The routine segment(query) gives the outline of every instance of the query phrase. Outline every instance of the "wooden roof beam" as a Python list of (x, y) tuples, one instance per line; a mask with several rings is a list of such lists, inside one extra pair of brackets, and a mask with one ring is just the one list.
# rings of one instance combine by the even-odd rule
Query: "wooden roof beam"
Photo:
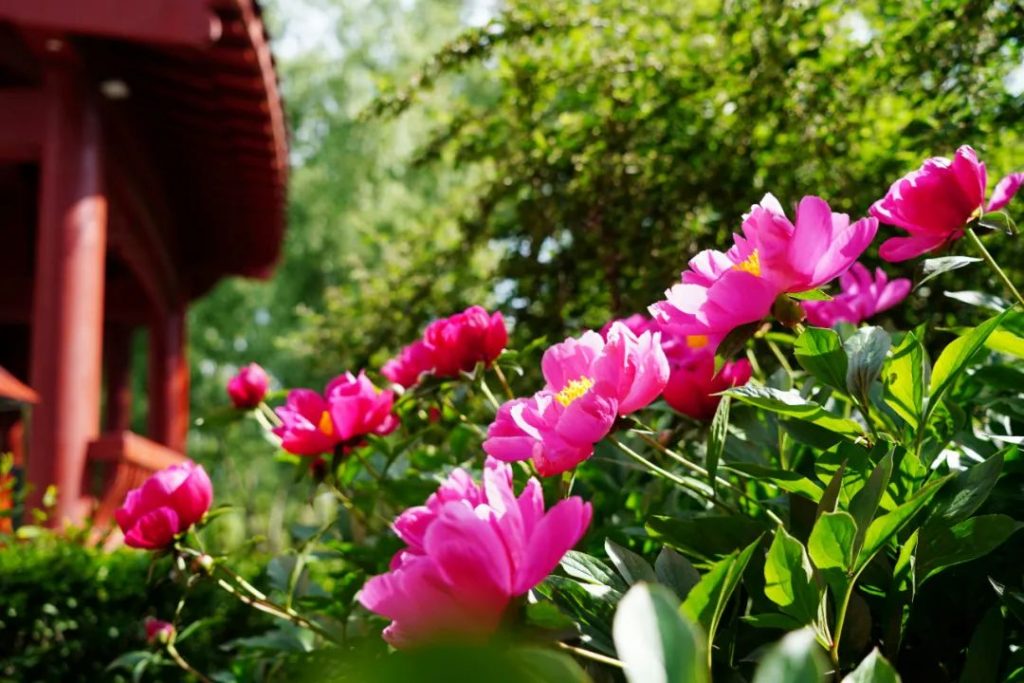
[(222, 33), (221, 21), (205, 0), (149, 0), (145, 2), (116, 0), (0, 0), (0, 20), (9, 21), (22, 27), (66, 34), (88, 35), (115, 38), (130, 41), (188, 47), (205, 47), (216, 41)]

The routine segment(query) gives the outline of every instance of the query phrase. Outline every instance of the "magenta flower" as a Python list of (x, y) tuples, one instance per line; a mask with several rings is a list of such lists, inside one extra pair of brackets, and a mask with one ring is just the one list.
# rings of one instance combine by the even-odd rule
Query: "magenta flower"
[(509, 341), (507, 331), (501, 312), (490, 314), (480, 306), (472, 306), (463, 312), (433, 322), (424, 330), (423, 341), (432, 356), (434, 373), (440, 377), (457, 377), (461, 371), (471, 372), (479, 362), (490, 364), (498, 357)]
[(666, 292), (666, 299), (651, 306), (649, 311), (661, 328), (677, 336), (705, 338), (713, 351), (728, 333), (742, 325), (759, 321), (769, 314), (777, 297), (782, 294), (803, 292), (823, 285), (848, 269), (874, 238), (878, 223), (874, 218), (861, 219), (851, 224), (846, 214), (833, 213), (825, 201), (813, 196), (804, 197), (797, 208), (795, 224), (790, 222), (776, 198), (769, 194), (744, 217), (743, 234), (734, 236), (734, 245), (727, 253), (706, 249), (691, 260), (681, 282)]
[(600, 331), (601, 336), (607, 340), (608, 333), (616, 322), (623, 324), (638, 336), (647, 331), (657, 331), (659, 327), (649, 318), (640, 313), (636, 313), (628, 317), (617, 320), (610, 321), (603, 326)]
[(660, 333), (648, 331), (637, 337), (624, 323), (615, 322), (609, 331), (607, 343), (599, 334), (590, 331), (549, 348), (542, 359), (542, 369), (547, 385), (530, 399), (515, 399), (502, 405), (483, 445), (485, 453), (504, 461), (531, 459), (541, 476), (554, 475), (571, 469), (592, 455), (594, 445), (609, 433), (617, 416), (629, 414), (650, 404), (661, 394), (669, 375), (668, 362), (660, 344)]
[(147, 479), (141, 487), (129, 491), (121, 507), (115, 513), (115, 518), (125, 537), (126, 544), (132, 547), (146, 549), (161, 549), (169, 546), (175, 537), (202, 519), (209, 508), (212, 500), (212, 485), (204, 469), (190, 460), (158, 471)]
[(366, 377), (363, 371), (357, 376), (347, 373), (336, 378), (328, 384), (323, 395), (308, 389), (297, 389), (289, 392), (285, 405), (275, 410), (283, 424), (273, 429), (273, 433), (281, 438), (283, 449), (296, 455), (313, 456), (333, 451), (339, 445), (349, 447), (357, 445), (369, 434), (385, 435), (397, 428), (398, 420), (391, 412), (394, 396), (393, 392), (380, 390)]
[(668, 405), (678, 412), (698, 420), (709, 420), (713, 418), (721, 399), (717, 394), (730, 388), (746, 384), (752, 373), (751, 364), (745, 359), (728, 362), (716, 374), (714, 355), (707, 345), (700, 346), (701, 340), (686, 340), (673, 346), (673, 351), (668, 353), (671, 375), (662, 395)]
[(241, 409), (255, 408), (265, 397), (268, 391), (269, 379), (267, 374), (261, 366), (254, 362), (242, 368), (227, 382), (226, 389), (230, 399), (235, 407)]
[(455, 470), (445, 483), (421, 506), (406, 510), (396, 521), (393, 528), (406, 544), (393, 558), (388, 572), (370, 579), (359, 594), (359, 602), (368, 609), (393, 621), (383, 630), (383, 638), (398, 648), (449, 637), (479, 639), (495, 633), (512, 599), (525, 594), (554, 570), (563, 556), (578, 542), (588, 528), (592, 513), (590, 505), (576, 496), (561, 501), (545, 512), (540, 482), (531, 478), (518, 498), (514, 494), (511, 468), (488, 457), (480, 486), (464, 470)]
[(325, 394), (333, 421), (336, 434), (340, 442), (350, 442), (371, 434), (386, 435), (393, 431), (398, 425), (397, 419), (391, 412), (394, 396), (392, 391), (381, 391), (361, 371), (357, 378), (349, 372), (332, 380), (326, 387)]
[(1000, 210), (1009, 202), (1024, 181), (1024, 173), (1010, 174), (998, 183), (987, 206), (984, 200), (987, 177), (985, 165), (979, 161), (975, 152), (970, 146), (964, 145), (957, 150), (952, 161), (944, 157), (935, 157), (925, 160), (920, 168), (907, 174), (892, 184), (884, 197), (873, 204), (869, 212), (882, 222), (906, 230), (909, 236), (891, 238), (881, 245), (880, 254), (885, 260), (893, 262), (907, 260), (940, 248), (961, 238), (968, 222), (983, 212)]
[(842, 321), (857, 325), (879, 313), (892, 307), (904, 300), (909, 293), (911, 286), (911, 281), (903, 277), (889, 281), (887, 275), (880, 268), (876, 269), (874, 279), (869, 270), (860, 263), (856, 263), (840, 277), (842, 292), (829, 301), (810, 301), (802, 303), (807, 315), (807, 319), (810, 324), (822, 327), (830, 327)]
[(151, 617), (147, 617), (144, 621), (147, 642), (152, 643), (157, 642), (165, 644), (171, 641), (175, 634), (175, 629), (172, 623)]
[(433, 370), (434, 366), (433, 357), (423, 340), (417, 340), (401, 350), (398, 356), (387, 361), (380, 370), (381, 374), (391, 381), (405, 388), (413, 387), (419, 380), (422, 374)]
[(304, 456), (316, 456), (333, 451), (336, 445), (340, 442), (328, 402), (318, 392), (308, 389), (294, 389), (288, 393), (285, 405), (274, 409), (283, 424), (273, 428), (273, 433), (282, 439), (281, 447), (287, 452)]

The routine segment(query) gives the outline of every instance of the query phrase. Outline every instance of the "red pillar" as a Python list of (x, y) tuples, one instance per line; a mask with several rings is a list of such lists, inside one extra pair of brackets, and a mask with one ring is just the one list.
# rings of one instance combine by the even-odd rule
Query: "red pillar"
[(44, 88), (46, 107), (40, 175), (39, 208), (31, 348), (31, 384), (41, 396), (33, 413), (27, 478), (33, 488), (29, 502), (37, 505), (49, 484), (58, 486), (57, 506), (51, 524), (77, 519), (87, 446), (99, 433), (105, 255), (107, 230), (107, 205), (103, 184), (100, 119), (94, 100), (79, 72), (72, 64), (58, 63), (45, 66)]
[(185, 307), (182, 305), (174, 310), (162, 313), (150, 326), (148, 390), (149, 407), (148, 424), (150, 438), (174, 450), (184, 453), (188, 428), (189, 396), (189, 370), (186, 357), (185, 334)]

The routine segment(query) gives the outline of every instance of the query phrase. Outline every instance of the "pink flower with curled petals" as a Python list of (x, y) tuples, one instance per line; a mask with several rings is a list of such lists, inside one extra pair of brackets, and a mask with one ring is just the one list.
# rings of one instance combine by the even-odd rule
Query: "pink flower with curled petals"
[(713, 352), (725, 336), (738, 327), (760, 321), (768, 315), (779, 295), (798, 293), (819, 287), (847, 270), (874, 238), (878, 223), (873, 217), (851, 223), (847, 214), (833, 213), (824, 200), (811, 196), (804, 197), (797, 208), (795, 222), (790, 222), (777, 199), (769, 193), (743, 217), (742, 235), (734, 235), (734, 244), (728, 252), (705, 250), (691, 260), (679, 283), (666, 292), (666, 298), (648, 309), (663, 331), (682, 338), (693, 337), (707, 341)]
[(381, 391), (361, 372), (357, 377), (348, 372), (337, 377), (328, 384), (323, 395), (310, 389), (296, 389), (289, 392), (285, 405), (275, 410), (282, 424), (273, 429), (273, 433), (281, 438), (283, 449), (296, 455), (317, 456), (334, 451), (339, 445), (348, 448), (360, 445), (368, 434), (385, 435), (397, 428), (398, 420), (392, 412), (394, 396), (393, 391)]
[(983, 212), (1000, 210), (1008, 203), (1024, 182), (1024, 173), (1013, 173), (1002, 179), (997, 185), (987, 206), (985, 202), (987, 175), (985, 166), (970, 146), (964, 145), (957, 150), (952, 160), (944, 157), (929, 158), (916, 170), (909, 173), (893, 183), (884, 197), (873, 204), (869, 213), (882, 222), (905, 230), (909, 236), (891, 238), (881, 245), (880, 254), (883, 259), (893, 262), (907, 260), (938, 249), (961, 238), (968, 223)]
[(607, 342), (598, 334), (590, 331), (550, 347), (542, 357), (542, 371), (547, 383), (544, 389), (528, 399), (515, 399), (504, 404), (490, 427), (483, 448), (488, 454), (505, 461), (531, 459), (541, 476), (554, 475), (571, 469), (592, 455), (595, 444), (609, 433), (617, 417), (631, 413), (648, 405), (660, 395), (668, 379), (669, 366), (660, 342), (660, 333), (647, 331), (637, 337), (624, 323), (616, 322), (609, 329)]
[(424, 506), (407, 510), (395, 521), (395, 531), (408, 545), (394, 556), (388, 572), (369, 579), (357, 598), (364, 607), (391, 620), (382, 637), (395, 647), (406, 647), (446, 638), (479, 640), (496, 632), (511, 601), (539, 584), (582, 537), (591, 521), (591, 506), (575, 496), (558, 502), (546, 512), (538, 480), (530, 478), (519, 497), (514, 494), (511, 468), (489, 457), (485, 465), (482, 484), (478, 484), (462, 470), (456, 470)]
[(180, 464), (173, 465), (155, 473), (138, 488), (129, 491), (122, 505), (115, 513), (115, 518), (125, 537), (125, 543), (132, 547), (146, 549), (162, 549), (170, 545), (176, 536), (201, 520), (208, 510), (212, 501), (212, 485), (204, 469), (190, 460)]
[(911, 281), (905, 278), (900, 278), (890, 281), (884, 271), (876, 269), (874, 277), (863, 264), (857, 263), (839, 279), (842, 292), (829, 301), (809, 301), (802, 304), (806, 312), (808, 322), (813, 325), (824, 327), (830, 327), (840, 322), (846, 322), (857, 325), (879, 313), (896, 305), (905, 299), (911, 289)]
[(241, 369), (227, 382), (226, 389), (230, 399), (235, 407), (241, 409), (253, 408), (260, 404), (267, 394), (269, 383), (269, 377), (263, 368), (255, 363), (251, 363)]

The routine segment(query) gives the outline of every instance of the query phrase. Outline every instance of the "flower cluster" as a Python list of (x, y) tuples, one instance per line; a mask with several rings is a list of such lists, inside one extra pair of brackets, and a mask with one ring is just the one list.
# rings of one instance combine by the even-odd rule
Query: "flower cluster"
[(363, 371), (357, 376), (346, 373), (334, 379), (327, 385), (323, 394), (309, 389), (296, 389), (289, 392), (285, 405), (275, 410), (282, 423), (272, 431), (281, 439), (282, 448), (290, 453), (306, 456), (316, 456), (334, 451), (337, 446), (348, 447), (358, 445), (368, 434), (385, 435), (397, 428), (398, 420), (392, 413), (394, 394), (389, 390), (381, 391), (366, 376)]
[(591, 518), (591, 506), (575, 496), (562, 500), (546, 511), (539, 481), (531, 478), (518, 498), (514, 494), (511, 467), (489, 458), (485, 464), (482, 484), (478, 484), (464, 471), (457, 468), (423, 506), (411, 508), (402, 513), (394, 523), (394, 531), (407, 545), (394, 556), (388, 572), (368, 580), (358, 598), (366, 608), (393, 620), (384, 631), (385, 640), (398, 647), (451, 635), (474, 638), (486, 637), (497, 629), (510, 602), (540, 583), (585, 533)]
[(666, 299), (652, 305), (649, 310), (661, 326), (680, 336), (704, 338), (714, 349), (728, 333), (739, 326), (760, 321), (768, 315), (777, 299), (784, 294), (805, 292), (819, 287), (846, 271), (873, 240), (878, 226), (877, 218), (865, 218), (851, 223), (847, 214), (833, 213), (825, 201), (813, 196), (804, 197), (797, 207), (795, 223), (790, 222), (776, 198), (769, 193), (743, 217), (742, 236), (734, 234), (734, 244), (729, 251), (704, 250), (691, 260), (681, 282), (666, 292)]
[(501, 406), (482, 447), (491, 456), (506, 461), (532, 459), (538, 473), (546, 477), (569, 470), (592, 455), (595, 444), (609, 433), (617, 417), (628, 414), (647, 406), (661, 395), (669, 376), (668, 362), (660, 343), (660, 333), (647, 331), (638, 336), (624, 324), (616, 323), (608, 330), (607, 341), (591, 330), (577, 338), (571, 338), (548, 349), (542, 358), (542, 371), (547, 385), (529, 399), (514, 399)]
[(432, 373), (438, 377), (457, 377), (459, 373), (472, 371), (478, 363), (490, 364), (497, 358), (508, 343), (508, 334), (501, 312), (490, 314), (481, 306), (472, 306), (463, 312), (432, 322), (425, 330), (422, 338), (403, 348), (398, 356), (388, 361), (381, 369), (381, 374), (396, 384), (408, 388), (416, 384), (423, 373)]
[(212, 486), (209, 478), (202, 466), (189, 461), (163, 469), (146, 480), (142, 486), (129, 492), (121, 508), (116, 511), (115, 518), (125, 537), (125, 543), (132, 547), (147, 549), (160, 549), (169, 546), (176, 536), (186, 531), (206, 514), (212, 501)]

